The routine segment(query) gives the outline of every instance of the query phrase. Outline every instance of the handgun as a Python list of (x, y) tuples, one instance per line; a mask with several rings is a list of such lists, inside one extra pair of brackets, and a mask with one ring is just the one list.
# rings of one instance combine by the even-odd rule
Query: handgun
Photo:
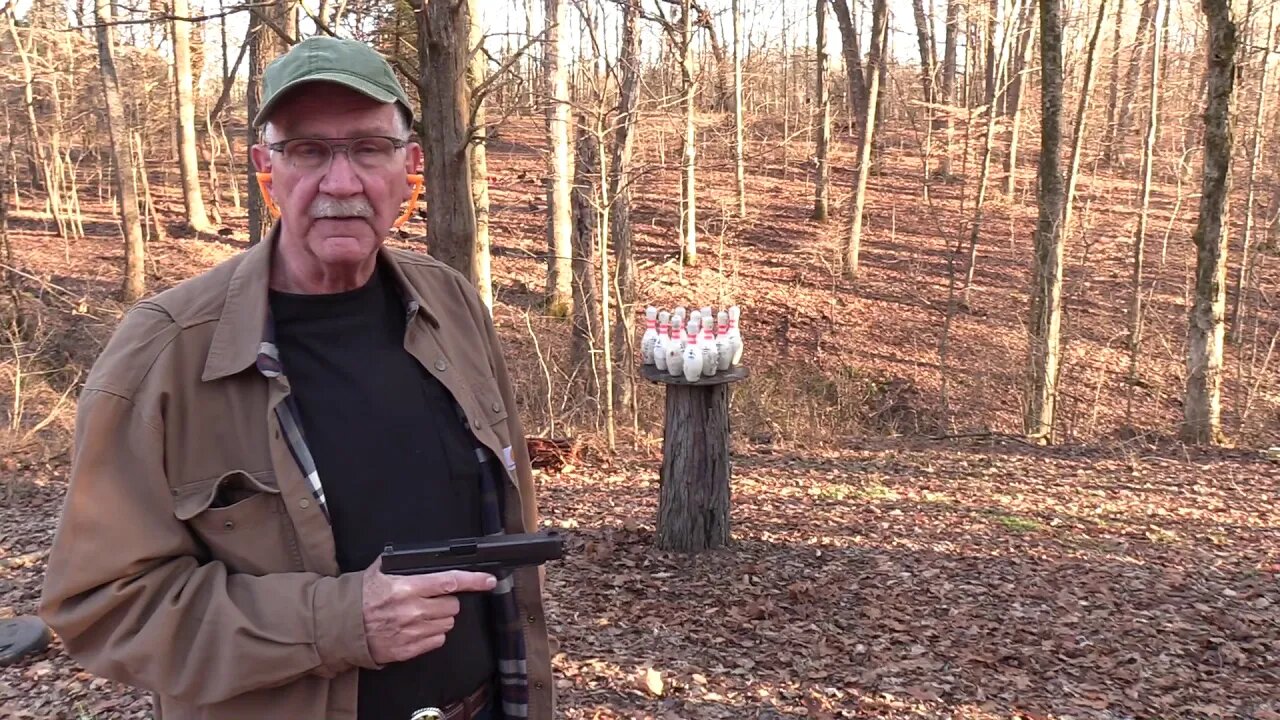
[(385, 545), (381, 557), (382, 573), (394, 575), (412, 575), (457, 570), (490, 572), (540, 564), (563, 557), (563, 538), (558, 532), (547, 530), (534, 533), (509, 534), (477, 537), (468, 537), (425, 543), (398, 544), (390, 543)]

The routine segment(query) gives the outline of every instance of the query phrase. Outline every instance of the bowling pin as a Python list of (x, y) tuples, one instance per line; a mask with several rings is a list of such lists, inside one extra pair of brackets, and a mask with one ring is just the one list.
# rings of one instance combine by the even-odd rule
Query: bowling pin
[(697, 339), (697, 329), (691, 320), (687, 329), (689, 335), (684, 353), (682, 367), (684, 378), (689, 382), (694, 382), (701, 376), (703, 355)]
[(671, 326), (672, 335), (666, 345), (666, 363), (668, 372), (674, 377), (681, 377), (683, 373), (683, 360), (685, 348), (683, 328), (678, 322)]
[(642, 359), (644, 365), (654, 365), (653, 349), (657, 339), (657, 334), (656, 321), (658, 310), (653, 306), (649, 306), (646, 310), (646, 329), (642, 337), (641, 347)]
[(654, 364), (657, 369), (662, 372), (667, 372), (667, 363), (666, 346), (670, 342), (669, 333), (670, 313), (662, 310), (659, 314), (658, 336), (653, 350)]
[(701, 372), (704, 377), (710, 377), (716, 373), (718, 366), (718, 358), (713, 330), (714, 317), (704, 316), (702, 320), (702, 334), (699, 340), (699, 348), (702, 354), (702, 363)]
[(740, 365), (743, 352), (743, 345), (740, 330), (738, 325), (740, 316), (740, 310), (739, 306), (735, 305), (730, 307), (729, 312), (729, 328), (728, 332), (731, 343), (732, 350), (731, 367), (736, 367)]
[(717, 316), (717, 322), (716, 345), (718, 362), (717, 363), (717, 371), (722, 372), (728, 370), (731, 366), (733, 350), (731, 340), (729, 336), (728, 315), (727, 311), (721, 310)]

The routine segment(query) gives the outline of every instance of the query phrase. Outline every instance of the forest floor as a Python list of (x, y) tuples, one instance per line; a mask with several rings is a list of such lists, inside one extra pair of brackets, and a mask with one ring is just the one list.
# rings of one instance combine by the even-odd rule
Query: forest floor
[[(642, 141), (635, 214), (640, 302), (664, 305), (742, 304), (752, 378), (734, 397), (733, 546), (688, 559), (653, 549), (662, 408), (656, 387), (639, 388), (638, 434), (626, 416), (618, 455), (605, 455), (591, 427), (579, 430), (591, 449), (577, 465), (538, 474), (544, 522), (569, 534), (570, 555), (548, 569), (548, 621), (559, 648), (554, 660), (560, 709), (566, 718), (1200, 718), (1280, 719), (1280, 466), (1266, 451), (1280, 429), (1280, 376), (1266, 348), (1280, 328), (1274, 311), (1252, 314), (1244, 345), (1229, 349), (1223, 414), (1236, 449), (1194, 450), (1176, 444), (1194, 200), (1157, 187), (1146, 291), (1150, 307), (1140, 384), (1126, 384), (1125, 314), (1132, 187), (1109, 178), (1084, 179), (1068, 261), (1066, 349), (1058, 447), (1036, 449), (1016, 439), (1020, 406), (1034, 177), (1024, 164), (1016, 197), (990, 205), (973, 288), (954, 320), (946, 363), (937, 354), (947, 303), (947, 257), (967, 226), (974, 189), (966, 183), (935, 183), (924, 200), (918, 162), (899, 140), (890, 141), (885, 171), (872, 179), (862, 275), (856, 285), (841, 279), (837, 259), (846, 228), (848, 142), (837, 155), (831, 223), (811, 222), (811, 168), (799, 151), (758, 143), (748, 178), (749, 217), (731, 217), (732, 168), (723, 153), (703, 153), (700, 264), (682, 268), (674, 241), (676, 173), (660, 163), (675, 161), (676, 135), (657, 132)], [(27, 199), (10, 217), (9, 234), (27, 316), (20, 413), (11, 417), (0, 487), (0, 616), (33, 613), (67, 475), (75, 389), (119, 317), (120, 244), (109, 206), (84, 199), (86, 238), (64, 241)], [(569, 380), (566, 325), (542, 315), (537, 305), (544, 272), (538, 125), (521, 119), (505, 124), (489, 147), (496, 310), (530, 434), (563, 436), (569, 418), (589, 425)], [(81, 672), (55, 642), (47, 651), (0, 670), (0, 718), (147, 718), (143, 694)], [(211, 239), (185, 236), (176, 220), (180, 203), (171, 191), (156, 198), (170, 237), (150, 242), (149, 276), (156, 290), (174, 284), (243, 249), (241, 231)], [(1258, 306), (1278, 296), (1280, 264), (1268, 256), (1259, 273)], [(152, 187), (176, 189), (176, 169), (155, 168)], [(15, 362), (5, 363), (5, 406), (14, 407)], [(243, 217), (223, 208), (227, 224), (240, 227)]]

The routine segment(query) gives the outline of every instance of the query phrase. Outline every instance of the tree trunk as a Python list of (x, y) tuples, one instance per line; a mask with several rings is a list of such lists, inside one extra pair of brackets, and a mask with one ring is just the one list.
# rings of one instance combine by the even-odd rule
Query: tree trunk
[(1231, 322), (1231, 338), (1234, 343), (1240, 343), (1243, 337), (1243, 309), (1248, 303), (1248, 295), (1252, 286), (1253, 260), (1251, 253), (1255, 219), (1254, 206), (1255, 202), (1257, 169), (1263, 150), (1264, 139), (1263, 130), (1267, 113), (1269, 56), (1274, 43), (1272, 36), (1274, 22), (1275, 4), (1269, 10), (1259, 70), (1259, 83), (1246, 184), (1245, 217), (1241, 246), (1241, 256), (1236, 283), (1236, 289)]
[(1057, 389), (1062, 308), (1063, 248), (1061, 223), (1063, 203), (1063, 188), (1059, 165), (1062, 94), (1062, 41), (1061, 0), (1040, 0), (1041, 64), (1042, 69), (1041, 142), (1038, 177), (1039, 214), (1034, 243), (1033, 282), (1030, 323), (1031, 339), (1031, 389), (1024, 428), (1028, 435), (1050, 441), (1052, 435)]
[[(1140, 194), (1138, 223), (1135, 236), (1130, 292), (1130, 306), (1128, 315), (1130, 364), (1129, 369), (1129, 398), (1126, 403), (1127, 422), (1132, 423), (1132, 389), (1137, 384), (1141, 355), (1141, 344), (1144, 320), (1144, 309), (1142, 303), (1142, 285), (1143, 281), (1145, 244), (1150, 205), (1152, 174), (1158, 125), (1159, 89), (1153, 86), (1149, 92), (1148, 123), (1143, 145), (1140, 175)], [(1158, 75), (1161, 59), (1161, 45), (1157, 38), (1152, 55), (1152, 71)], [(1154, 0), (1156, 14), (1161, 9), (1159, 0)], [(1160, 32), (1161, 26), (1156, 24), (1156, 33)]]
[(428, 209), (427, 243), (430, 254), (475, 282), (476, 215), (472, 187), (470, 152), (470, 89), (467, 81), (471, 25), (469, 0), (424, 1), (418, 14), (421, 105), (424, 150), (427, 157), (426, 194)]
[(632, 408), (633, 420), (637, 422), (634, 390), (635, 376), (634, 326), (635, 278), (632, 235), (630, 221), (631, 197), (631, 168), (637, 105), (639, 97), (639, 68), (640, 36), (637, 30), (640, 0), (626, 0), (623, 6), (622, 42), (618, 61), (619, 79), (619, 102), (614, 124), (610, 168), (610, 231), (617, 260), (616, 315), (618, 330), (614, 335), (613, 355), (617, 363), (614, 379), (614, 396), (618, 408)]
[(1071, 158), (1067, 173), (1062, 225), (1062, 232), (1065, 242), (1070, 236), (1074, 195), (1078, 177), (1086, 124), (1086, 115), (1092, 91), (1098, 42), (1105, 19), (1106, 0), (1100, 0), (1096, 22), (1087, 47), (1086, 64), (1076, 111)]
[[(262, 75), (275, 47), (271, 32), (259, 14), (266, 10), (254, 10), (249, 13), (249, 22), (246, 40), (249, 44), (248, 57), (248, 69), (245, 94), (248, 118), (253, 119), (257, 114), (261, 103)], [(273, 221), (266, 207), (256, 176), (256, 170), (252, 163), (247, 163), (248, 217), (249, 241), (251, 245), (256, 244), (267, 236)], [(246, 145), (251, 146), (259, 141), (258, 132), (251, 122), (246, 124)]]
[(692, 47), (692, 15), (691, 0), (683, 0), (681, 34), (681, 70), (684, 116), (684, 131), (682, 141), (682, 161), (680, 207), (681, 254), (683, 263), (688, 266), (696, 265), (697, 256), (695, 156), (695, 103), (696, 91)]
[[(937, 71), (931, 20), (925, 11), (923, 0), (913, 0), (913, 10), (917, 33), (917, 40), (921, 61), (921, 69), (922, 96), (924, 103), (934, 103), (934, 86)], [(932, 118), (932, 110), (928, 114)]]
[[(1118, 0), (1114, 23), (1114, 34), (1111, 59), (1111, 80), (1106, 118), (1106, 143), (1114, 142), (1115, 127), (1118, 117), (1120, 97), (1119, 99), (1121, 72), (1121, 52), (1123, 40), (1122, 31), (1124, 12), (1125, 0)], [(1105, 151), (1110, 154), (1110, 149)]]
[[(954, 106), (956, 97), (957, 49), (960, 29), (962, 0), (947, 0), (947, 5), (944, 35), (944, 54), (941, 84), (942, 103), (948, 106)], [(954, 136), (954, 116), (948, 109), (943, 128), (945, 136), (943, 152), (940, 159), (939, 172), (944, 178), (952, 176), (952, 159)]]
[[(190, 25), (186, 21), (174, 20), (170, 23), (173, 45), (173, 63), (176, 91), (178, 156), (185, 210), (189, 228), (198, 233), (212, 232), (214, 229), (208, 218), (203, 198), (200, 180), (194, 114), (192, 65), (190, 35)], [(178, 17), (190, 17), (189, 0), (172, 0), (172, 14)]]
[(840, 31), (847, 78), (848, 92), (852, 103), (850, 123), (850, 131), (852, 135), (861, 137), (857, 121), (865, 117), (867, 108), (867, 84), (862, 65), (860, 44), (857, 27), (853, 21), (847, 0), (832, 0), (832, 4)]
[(120, 94), (120, 86), (113, 55), (112, 23), (113, 19), (110, 0), (95, 0), (97, 22), (96, 35), (104, 99), (106, 107), (109, 142), (116, 194), (119, 200), (122, 228), (125, 245), (125, 268), (121, 299), (127, 304), (135, 303), (146, 294), (145, 261), (145, 249), (136, 194), (132, 181), (134, 170), (123, 105)]
[(731, 474), (729, 397), (730, 384), (722, 382), (718, 384), (692, 386), (677, 384), (666, 384), (664, 446), (659, 495), (656, 544), (659, 549), (682, 552), (697, 552), (727, 545), (730, 540), (730, 478)]
[(987, 118), (973, 222), (971, 228), (969, 247), (969, 257), (963, 295), (963, 301), (967, 306), (970, 301), (970, 293), (974, 283), (977, 258), (977, 251), (984, 214), (992, 155), (998, 118), (996, 96), (998, 82), (1003, 82), (1007, 67), (1008, 49), (1011, 34), (1007, 32), (997, 52), (993, 44), (989, 59), (991, 65), (989, 79), (985, 86), (987, 94), (985, 95)]
[(595, 134), (585, 126), (585, 118), (579, 118), (577, 143), (575, 149), (575, 174), (571, 192), (572, 212), (572, 284), (573, 302), (571, 352), (573, 375), (578, 376), (583, 397), (595, 404), (587, 410), (598, 418), (599, 402), (602, 387), (596, 357), (602, 346), (600, 306), (596, 294), (595, 250), (600, 224), (599, 150)]
[(549, 151), (547, 173), (547, 239), (549, 251), (546, 301), (549, 314), (555, 317), (569, 317), (572, 311), (572, 234), (570, 197), (571, 165), (569, 138), (570, 110), (567, 73), (569, 69), (568, 45), (564, 38), (568, 17), (568, 4), (566, 0), (544, 0), (546, 29), (544, 45), (544, 87)]
[[(827, 0), (816, 0), (816, 75), (815, 90), (817, 121), (815, 190), (815, 200), (812, 218), (817, 221), (825, 222), (828, 217), (829, 185), (829, 150), (831, 130), (830, 115), (830, 101), (827, 85), (827, 67), (825, 9)], [(737, 26), (737, 16), (735, 12), (735, 29)], [(741, 168), (741, 157), (739, 153), (739, 168)], [(918, 6), (923, 0), (915, 0)], [(739, 0), (734, 0), (735, 9)]]
[(493, 297), (489, 227), (490, 205), (486, 147), (487, 133), (486, 99), (475, 95), (474, 91), (487, 77), (486, 54), (479, 50), (484, 43), (484, 30), (476, 14), (471, 16), (471, 54), (468, 79), (473, 104), (474, 140), (470, 145), (471, 193), (474, 207), (475, 223), (475, 245), (473, 261), (472, 277), (482, 300), (492, 313)]
[(1132, 52), (1124, 92), (1121, 98), (1116, 122), (1111, 128), (1111, 136), (1106, 144), (1108, 162), (1115, 163), (1122, 157), (1122, 149), (1133, 121), (1133, 103), (1141, 73), (1141, 66), (1151, 35), (1157, 0), (1144, 0), (1137, 30), (1137, 36)]
[(875, 133), (875, 112), (879, 90), (880, 66), (884, 61), (883, 51), (887, 32), (887, 15), (886, 0), (874, 0), (873, 7), (871, 49), (868, 59), (868, 71), (867, 106), (865, 114), (858, 163), (856, 170), (849, 236), (845, 247), (844, 274), (850, 280), (856, 279), (858, 270), (867, 180), (871, 167), (872, 144)]
[[(739, 0), (732, 0), (733, 48), (733, 78), (735, 139), (734, 143), (735, 173), (739, 217), (746, 217), (746, 200), (744, 154), (744, 122), (742, 102), (743, 92), (741, 18)], [(823, 0), (819, 0), (819, 8)]]
[(1013, 77), (1010, 90), (1010, 137), (1008, 150), (1004, 159), (1004, 171), (1007, 177), (1004, 191), (1005, 197), (1012, 198), (1016, 190), (1017, 165), (1023, 100), (1027, 86), (1026, 77), (1031, 71), (1030, 64), (1035, 43), (1036, 27), (1034, 22), (1037, 4), (1035, 0), (1029, 0), (1021, 21), (1022, 33), (1018, 52), (1020, 58), (1017, 70)]
[(1189, 443), (1218, 444), (1227, 441), (1221, 429), (1220, 398), (1223, 363), (1228, 207), (1232, 145), (1230, 123), (1236, 66), (1237, 36), (1229, 0), (1202, 0), (1201, 6), (1208, 22), (1207, 101), (1204, 116), (1204, 158), (1199, 220), (1193, 238), (1197, 251), (1195, 297), (1189, 314), (1187, 372), (1182, 438)]

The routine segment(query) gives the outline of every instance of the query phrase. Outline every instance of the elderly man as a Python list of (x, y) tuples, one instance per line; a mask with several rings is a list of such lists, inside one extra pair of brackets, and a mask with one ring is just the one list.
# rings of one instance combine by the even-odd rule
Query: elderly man
[(365, 44), (315, 37), (297, 45), (265, 70), (262, 109), (253, 122), (264, 131), (251, 156), (280, 219), (267, 239), (252, 249), (131, 309), (96, 363), (80, 398), (70, 486), (48, 567), (40, 613), (88, 671), (151, 691), (161, 720), (493, 718), (553, 717), (549, 653), (538, 570), (528, 567), (503, 578), (459, 571), (404, 577), (382, 574), (377, 558), (385, 544), (536, 530), (537, 514), (528, 457), (499, 340), (488, 313), (466, 278), (428, 257), (385, 248), (382, 243), (412, 192), (423, 150), (408, 138), (413, 110), (389, 65)]

